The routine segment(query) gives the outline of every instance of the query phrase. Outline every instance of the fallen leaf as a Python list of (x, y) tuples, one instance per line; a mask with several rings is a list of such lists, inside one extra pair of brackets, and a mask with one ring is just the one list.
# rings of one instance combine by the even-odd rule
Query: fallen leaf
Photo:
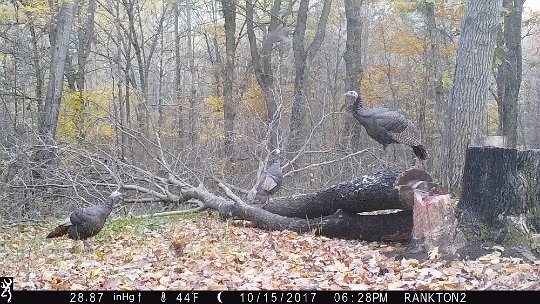
[(75, 283), (71, 285), (70, 288), (72, 290), (82, 290), (86, 289), (85, 286), (82, 285), (77, 283)]

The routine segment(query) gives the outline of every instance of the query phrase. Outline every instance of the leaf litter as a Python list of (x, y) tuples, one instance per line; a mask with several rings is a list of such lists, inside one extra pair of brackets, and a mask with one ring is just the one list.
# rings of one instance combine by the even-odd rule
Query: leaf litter
[(107, 223), (103, 233), (92, 240), (93, 251), (84, 252), (79, 243), (68, 239), (45, 239), (45, 235), (54, 224), (49, 222), (23, 227), (7, 227), (0, 232), (0, 276), (15, 276), (15, 289), (98, 290), (162, 290), (167, 289), (194, 290), (339, 290), (343, 289), (372, 290), (475, 290), (480, 289), (515, 290), (540, 290), (540, 262), (526, 262), (521, 259), (501, 256), (502, 247), (494, 248), (492, 253), (473, 260), (441, 260), (437, 251), (431, 252), (426, 260), (407, 259), (400, 257), (407, 250), (403, 244), (395, 244), (335, 239), (287, 231), (267, 231), (224, 222), (214, 215), (200, 217), (164, 220), (148, 229), (140, 223), (131, 223), (125, 219), (112, 220)]

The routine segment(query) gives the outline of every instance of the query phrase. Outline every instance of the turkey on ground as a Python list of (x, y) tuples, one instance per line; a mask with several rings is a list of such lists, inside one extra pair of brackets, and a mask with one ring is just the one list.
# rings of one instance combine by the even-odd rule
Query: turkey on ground
[(75, 209), (69, 217), (65, 219), (51, 232), (47, 236), (47, 238), (56, 238), (67, 234), (68, 238), (75, 240), (82, 240), (85, 248), (88, 249), (87, 239), (94, 236), (100, 232), (104, 226), (106, 219), (110, 214), (115, 203), (122, 197), (122, 193), (115, 191), (101, 204), (90, 207)]
[(365, 108), (361, 98), (357, 92), (353, 91), (348, 91), (345, 95), (349, 103), (348, 109), (366, 130), (367, 134), (383, 146), (386, 156), (386, 164), (388, 164), (388, 160), (386, 148), (389, 144), (399, 143), (411, 146), (416, 157), (421, 160), (425, 160), (428, 155), (426, 150), (422, 144), (419, 130), (414, 123), (401, 113), (392, 109), (380, 107), (370, 108)]
[(277, 192), (281, 187), (283, 179), (283, 174), (281, 166), (281, 159), (278, 155), (273, 162), (259, 177), (256, 183), (254, 188), (248, 193), (248, 199), (256, 204), (261, 204), (263, 209), (269, 201), (269, 197)]

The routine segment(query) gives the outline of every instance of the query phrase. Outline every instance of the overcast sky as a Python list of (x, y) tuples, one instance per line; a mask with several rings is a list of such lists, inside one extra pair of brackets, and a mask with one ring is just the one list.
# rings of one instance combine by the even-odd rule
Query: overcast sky
[(534, 10), (540, 10), (540, 0), (527, 0), (524, 2), (524, 6), (530, 8)]

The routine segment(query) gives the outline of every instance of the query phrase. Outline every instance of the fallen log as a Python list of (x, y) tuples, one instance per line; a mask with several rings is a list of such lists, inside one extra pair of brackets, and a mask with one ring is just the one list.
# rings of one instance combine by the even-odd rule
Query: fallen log
[[(427, 189), (431, 183), (431, 177), (423, 171), (418, 169), (401, 170), (389, 169), (373, 175), (364, 176), (349, 182), (343, 183), (318, 192), (313, 194), (291, 198), (288, 204), (280, 204), (286, 206), (297, 203), (303, 208), (289, 209), (296, 212), (285, 212), (285, 208), (280, 211), (271, 212), (258, 206), (247, 204), (222, 183), (218, 184), (226, 195), (217, 195), (206, 189), (202, 184), (197, 187), (188, 184), (170, 175), (166, 181), (181, 188), (181, 194), (175, 198), (184, 201), (195, 199), (201, 202), (203, 208), (209, 208), (217, 210), (221, 215), (249, 221), (259, 228), (271, 230), (288, 230), (298, 232), (314, 232), (319, 235), (349, 239), (355, 239), (371, 241), (397, 241), (402, 242), (410, 240), (413, 223), (412, 210), (415, 189)], [(361, 212), (372, 211), (384, 209), (403, 209), (400, 211), (383, 214), (357, 214)], [(123, 185), (123, 189), (131, 189), (156, 194), (150, 190), (134, 185)], [(272, 208), (276, 208), (279, 204), (273, 203)]]
[[(228, 198), (215, 195), (201, 188), (194, 188), (183, 193), (184, 198), (192, 197), (204, 202), (205, 206), (216, 210), (223, 215), (249, 221), (259, 228), (270, 230), (288, 230), (298, 232), (305, 232), (314, 231), (319, 235), (349, 239), (356, 239), (370, 241), (393, 241), (404, 242), (410, 240), (413, 223), (412, 210), (414, 198), (414, 189), (427, 189), (431, 184), (431, 177), (423, 171), (418, 169), (401, 170), (390, 169), (371, 175), (364, 176), (354, 180), (336, 185), (316, 193), (277, 200), (268, 204), (268, 208), (263, 209), (245, 203), (224, 185), (219, 185), (226, 193)], [(385, 209), (403, 209), (397, 212), (381, 214), (357, 214), (361, 212), (375, 211)]]
[(359, 215), (337, 210), (331, 214), (314, 219), (302, 218), (292, 218), (272, 213), (258, 207), (244, 203), (231, 193), (226, 194), (233, 199), (215, 195), (201, 188), (194, 188), (184, 192), (185, 197), (190, 197), (198, 199), (203, 202), (206, 207), (217, 210), (221, 215), (249, 221), (259, 228), (269, 230), (285, 230), (294, 231), (299, 233), (314, 232), (318, 235), (348, 239), (354, 239), (370, 241), (389, 241), (404, 242), (410, 239), (412, 227), (412, 215), (411, 210), (379, 215)]
[(405, 171), (396, 169), (387, 169), (371, 175), (366, 175), (350, 181), (341, 183), (315, 193), (271, 200), (266, 206), (265, 210), (282, 216), (304, 218), (315, 218), (332, 214), (340, 209), (349, 213), (357, 213), (391, 209), (411, 210), (414, 204), (413, 189), (419, 189), (425, 191), (429, 191), (433, 185), (431, 177), (424, 171), (417, 169), (410, 169)]

